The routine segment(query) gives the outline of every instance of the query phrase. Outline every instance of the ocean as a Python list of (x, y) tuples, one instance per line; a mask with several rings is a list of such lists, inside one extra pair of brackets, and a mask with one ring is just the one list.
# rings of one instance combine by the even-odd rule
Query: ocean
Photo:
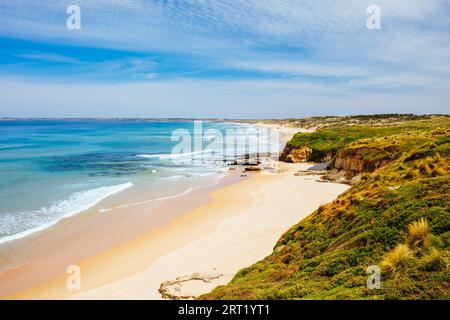
[[(0, 121), (0, 244), (14, 240), (48, 228), (63, 219), (89, 210), (105, 214), (115, 205), (126, 205), (124, 198), (129, 203), (169, 198), (185, 193), (194, 188), (215, 183), (227, 173), (227, 162), (217, 158), (212, 161), (204, 161), (197, 156), (204, 152), (205, 148), (173, 153), (180, 141), (172, 138), (173, 132), (180, 132), (186, 135), (194, 135), (199, 126), (192, 121), (108, 120), (10, 120)], [(255, 135), (254, 127), (240, 124), (213, 122), (202, 122), (201, 126), (203, 137), (212, 132), (224, 133), (228, 130), (237, 130), (242, 134), (250, 136)], [(235, 157), (244, 154), (249, 149), (241, 146), (232, 150)], [(127, 196), (118, 197), (121, 193)]]

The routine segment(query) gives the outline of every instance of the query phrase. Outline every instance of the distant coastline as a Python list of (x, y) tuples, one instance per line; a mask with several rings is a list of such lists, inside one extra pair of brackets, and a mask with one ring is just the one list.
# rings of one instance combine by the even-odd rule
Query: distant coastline
[(297, 120), (307, 121), (316, 119), (321, 120), (332, 118), (338, 119), (342, 121), (346, 119), (374, 119), (393, 118), (416, 119), (416, 120), (425, 119), (436, 116), (450, 117), (450, 115), (445, 113), (431, 114), (387, 113), (375, 115), (373, 114), (349, 115), (332, 115), (310, 116), (306, 116), (302, 118), (285, 117), (275, 118), (221, 118), (176, 117), (0, 117), (0, 121), (5, 120), (18, 120), (31, 121), (35, 120), (39, 121), (78, 121), (99, 121), (104, 120), (109, 121), (113, 120), (122, 121), (144, 121), (148, 122), (155, 121), (196, 121), (194, 120), (203, 121), (228, 122), (241, 123), (250, 123), (265, 122), (269, 124), (279, 124), (289, 122), (293, 122)]

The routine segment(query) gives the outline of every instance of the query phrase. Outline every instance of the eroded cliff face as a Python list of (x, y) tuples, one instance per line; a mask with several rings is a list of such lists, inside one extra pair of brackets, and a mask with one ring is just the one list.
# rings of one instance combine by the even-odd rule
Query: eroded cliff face
[(281, 157), (280, 155), (280, 160), (285, 162), (292, 163), (297, 163), (306, 162), (308, 161), (310, 157), (312, 152), (311, 148), (304, 146), (295, 148), (287, 146), (286, 146), (283, 151)]
[(316, 152), (306, 145), (298, 147), (294, 147), (286, 146), (280, 158), (281, 161), (292, 163), (298, 163), (311, 161), (318, 162), (330, 162), (329, 168), (332, 170), (322, 178), (324, 179), (343, 183), (354, 184), (359, 182), (362, 173), (367, 172), (372, 172), (396, 159), (399, 153), (397, 148), (391, 145), (383, 148), (378, 148), (368, 147), (363, 144), (361, 145), (351, 145), (341, 150), (336, 155), (330, 152), (323, 154)]
[(331, 153), (322, 154), (315, 151), (309, 147), (305, 145), (306, 146), (294, 147), (286, 146), (283, 151), (281, 157), (280, 155), (280, 160), (285, 162), (292, 163), (299, 163), (311, 161), (314, 162), (327, 162), (331, 161), (335, 154)]
[(329, 180), (352, 184), (359, 182), (362, 173), (367, 172), (372, 172), (381, 167), (386, 165), (397, 158), (399, 154), (398, 149), (394, 146), (390, 146), (383, 148), (356, 147), (352, 147), (346, 148), (340, 151), (336, 156), (333, 163), (331, 165), (332, 169), (324, 178)]

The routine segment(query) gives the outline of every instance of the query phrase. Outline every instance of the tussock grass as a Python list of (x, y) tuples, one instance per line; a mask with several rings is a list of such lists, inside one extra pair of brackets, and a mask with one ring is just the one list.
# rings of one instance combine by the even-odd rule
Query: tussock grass
[(421, 219), (412, 223), (408, 225), (408, 240), (409, 244), (415, 247), (422, 247), (426, 248), (430, 246), (429, 235), (429, 226), (427, 220), (423, 218), (421, 218)]
[(394, 273), (399, 270), (399, 268), (407, 266), (409, 262), (411, 262), (414, 258), (412, 250), (405, 244), (398, 244), (394, 249), (387, 253), (381, 264), (384, 269), (392, 273)]

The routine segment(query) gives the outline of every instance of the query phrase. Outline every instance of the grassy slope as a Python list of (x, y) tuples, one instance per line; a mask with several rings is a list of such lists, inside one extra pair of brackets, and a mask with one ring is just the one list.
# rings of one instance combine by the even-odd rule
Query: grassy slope
[(283, 125), (313, 129), (335, 128), (338, 126), (354, 126), (363, 125), (372, 127), (377, 126), (397, 125), (415, 120), (424, 120), (433, 118), (433, 115), (421, 115), (421, 116), (410, 114), (380, 114), (376, 115), (363, 115), (341, 116), (333, 116), (311, 117), (299, 119), (278, 119), (256, 120), (252, 119), (240, 120), (233, 120), (233, 122), (254, 123), (263, 123)]
[(296, 134), (287, 145), (288, 148), (295, 148), (306, 145), (313, 150), (309, 161), (320, 161), (330, 153), (332, 157), (340, 150), (351, 143), (366, 138), (385, 137), (407, 132), (411, 133), (424, 131), (434, 128), (433, 121), (423, 120), (420, 121), (407, 122), (394, 126), (379, 126), (375, 127), (353, 126), (337, 126), (333, 128), (328, 128), (316, 131), (308, 134), (300, 133)]
[[(417, 121), (396, 129), (349, 128), (327, 129), (326, 133), (297, 135), (294, 140), (314, 146), (319, 145), (324, 151), (347, 152), (362, 145), (369, 147), (367, 157), (378, 157), (372, 150), (386, 150), (393, 146), (396, 153), (395, 159), (387, 165), (372, 172), (365, 172), (361, 181), (331, 203), (324, 206), (286, 232), (277, 243), (273, 253), (261, 261), (240, 271), (228, 285), (219, 287), (209, 294), (202, 296), (201, 299), (404, 299), (433, 298), (450, 299), (450, 275), (448, 265), (450, 254), (450, 124), (448, 118), (429, 121)], [(383, 267), (382, 290), (370, 290), (366, 288), (367, 275), (366, 270), (369, 265), (380, 265), (387, 253), (400, 243), (408, 243), (408, 225), (423, 218), (427, 219), (430, 229), (427, 235), (428, 246), (410, 244), (411, 256), (398, 265), (397, 271), (392, 272)], [(338, 140), (338, 151), (328, 138), (332, 136), (332, 141)], [(377, 138), (360, 139), (368, 135), (372, 137), (375, 130)]]

